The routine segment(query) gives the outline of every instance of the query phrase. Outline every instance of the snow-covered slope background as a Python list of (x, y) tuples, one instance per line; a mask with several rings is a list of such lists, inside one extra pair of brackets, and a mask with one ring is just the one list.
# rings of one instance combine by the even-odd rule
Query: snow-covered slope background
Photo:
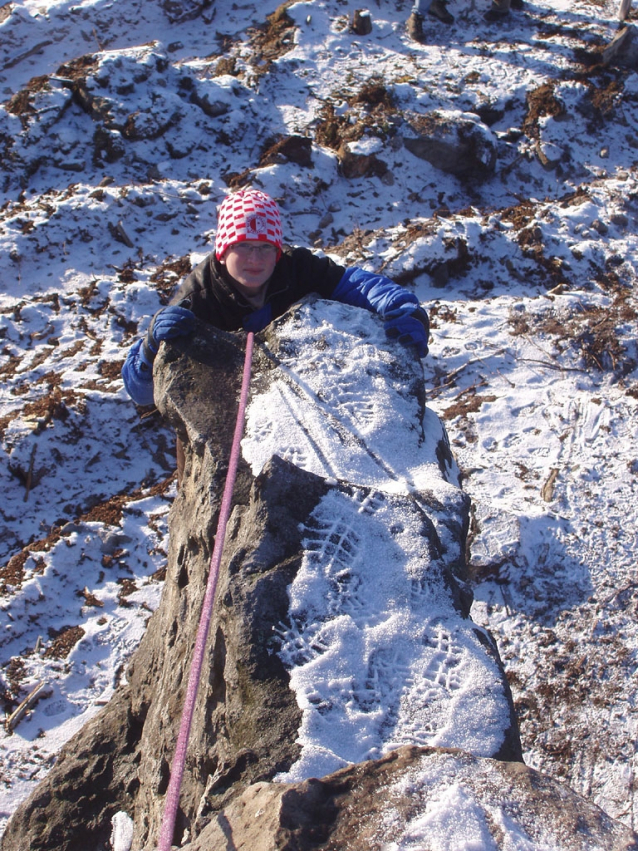
[[(7, 717), (40, 682), (44, 697), (1, 734), (0, 825), (46, 772), (60, 746), (110, 698), (160, 596), (167, 543), (167, 515), (174, 489), (173, 435), (152, 412), (138, 412), (123, 391), (119, 371), (127, 349), (184, 274), (209, 251), (217, 206), (228, 189), (249, 183), (279, 199), (289, 243), (313, 246), (342, 262), (381, 270), (413, 289), (432, 316), (432, 346), (424, 365), (431, 407), (444, 421), (474, 509), (469, 555), (475, 584), (474, 619), (490, 628), (500, 647), (516, 703), (527, 763), (567, 783), (636, 830), (637, 522), (638, 441), (635, 258), (638, 205), (638, 73), (600, 64), (601, 50), (617, 32), (617, 4), (534, 0), (500, 26), (483, 21), (484, 0), (450, 3), (456, 24), (426, 23), (426, 44), (415, 44), (404, 34), (411, 3), (372, 3), (372, 33), (358, 37), (348, 27), (355, 7), (338, 1), (296, 3), (275, 14), (277, 3), (28, 2), (0, 6), (0, 216), (1, 529), (0, 684)], [(473, 113), (498, 157), (492, 173), (447, 174), (409, 151), (403, 142), (432, 111)]]

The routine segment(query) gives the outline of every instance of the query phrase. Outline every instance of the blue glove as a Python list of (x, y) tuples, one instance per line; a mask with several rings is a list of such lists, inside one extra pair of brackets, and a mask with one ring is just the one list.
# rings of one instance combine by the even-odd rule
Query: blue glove
[(154, 403), (153, 390), (153, 356), (146, 352), (144, 340), (140, 339), (130, 349), (122, 369), (122, 376), (126, 390), (137, 405), (149, 405)]
[(175, 305), (163, 308), (154, 317), (147, 333), (146, 346), (154, 356), (157, 352), (161, 341), (173, 339), (180, 336), (188, 336), (193, 330), (195, 326), (195, 316), (193, 312), (186, 308)]
[(385, 315), (384, 327), (388, 338), (398, 338), (399, 343), (416, 346), (419, 358), (425, 357), (428, 352), (429, 321), (426, 312), (420, 307), (414, 309), (414, 304), (407, 304), (402, 307), (396, 308)]
[(169, 306), (159, 311), (152, 321), (145, 338), (137, 341), (130, 350), (122, 369), (122, 377), (127, 391), (137, 405), (153, 405), (153, 363), (161, 341), (190, 334), (195, 326), (195, 315), (188, 309), (178, 306)]

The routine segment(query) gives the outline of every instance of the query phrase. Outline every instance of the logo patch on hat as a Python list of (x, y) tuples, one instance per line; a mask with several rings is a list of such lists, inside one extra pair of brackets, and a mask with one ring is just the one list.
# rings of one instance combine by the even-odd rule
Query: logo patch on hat
[(266, 216), (257, 213), (246, 218), (246, 227), (247, 237), (254, 236), (256, 237), (267, 234), (268, 229)]

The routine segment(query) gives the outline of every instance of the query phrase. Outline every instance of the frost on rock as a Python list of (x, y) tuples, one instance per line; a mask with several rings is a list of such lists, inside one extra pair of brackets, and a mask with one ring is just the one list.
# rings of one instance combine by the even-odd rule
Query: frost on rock
[(466, 618), (463, 609), (463, 553), (465, 501), (458, 487), (458, 470), (450, 452), (442, 423), (425, 406), (421, 363), (411, 352), (388, 341), (377, 316), (336, 302), (315, 301), (306, 304), (278, 325), (272, 356), (279, 366), (253, 394), (242, 451), (257, 475), (273, 454), (334, 483), (302, 527), (303, 563), (290, 587), (289, 622), (281, 630), (281, 653), (304, 716), (299, 736), (301, 758), (280, 780), (293, 781), (324, 775), (345, 765), (373, 758), (402, 744), (428, 744), (462, 748), (480, 755), (515, 754), (516, 738), (509, 692), (491, 640)]
[(112, 851), (130, 851), (133, 839), (133, 821), (126, 813), (120, 811), (113, 816), (112, 821), (111, 845)]
[(459, 471), (449, 450), (446, 434), (439, 419), (425, 407), (425, 395), (421, 363), (402, 347), (387, 340), (381, 322), (369, 312), (335, 302), (309, 302), (276, 327), (276, 344), (270, 347), (269, 360), (278, 367), (277, 374), (267, 371), (253, 383), (252, 403), (249, 407), (243, 453), (256, 476), (274, 454), (305, 470), (329, 479), (378, 488), (386, 493), (436, 492), (440, 500), (458, 492)]
[[(518, 763), (483, 759), (463, 752), (429, 748), (403, 747), (381, 759), (352, 766), (329, 776), (294, 785), (258, 783), (249, 788), (207, 826), (195, 841), (182, 847), (187, 851), (203, 851), (222, 846), (226, 837), (231, 834), (236, 847), (250, 847), (258, 840), (261, 848), (283, 848), (285, 839), (294, 839), (294, 847), (301, 849), (346, 848), (350, 851), (498, 851), (537, 851), (541, 849), (567, 851), (630, 851), (636, 847), (631, 830), (610, 819), (603, 811), (558, 782)], [(317, 837), (328, 840), (318, 845)]]

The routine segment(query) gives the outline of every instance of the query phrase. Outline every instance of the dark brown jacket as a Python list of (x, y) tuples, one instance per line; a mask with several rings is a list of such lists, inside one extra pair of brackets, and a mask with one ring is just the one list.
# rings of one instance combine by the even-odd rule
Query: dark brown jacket
[[(222, 330), (231, 331), (240, 329), (245, 317), (256, 311), (227, 281), (224, 267), (211, 254), (186, 277), (171, 299), (171, 304), (183, 303), (199, 318)], [(310, 293), (314, 293), (324, 298), (329, 298), (346, 270), (326, 257), (318, 257), (306, 248), (290, 248), (286, 246), (267, 285), (265, 305), (270, 305), (272, 311), (271, 318), (275, 318), (283, 314), (291, 305)]]

